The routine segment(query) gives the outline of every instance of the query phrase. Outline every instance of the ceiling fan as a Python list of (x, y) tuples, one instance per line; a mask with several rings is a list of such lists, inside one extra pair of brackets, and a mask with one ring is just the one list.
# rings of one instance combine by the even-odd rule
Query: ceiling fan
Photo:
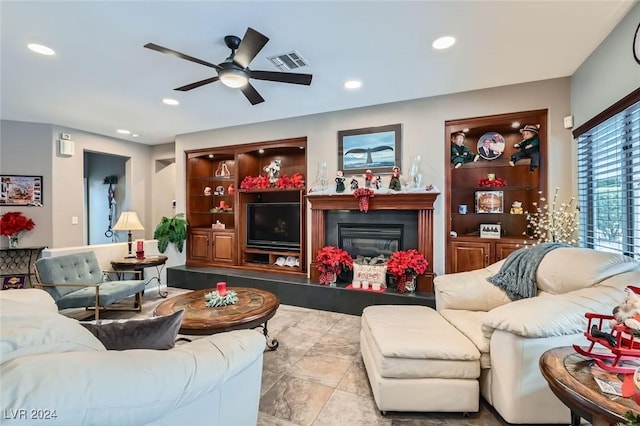
[(270, 39), (249, 26), (242, 40), (238, 36), (228, 35), (224, 37), (225, 44), (231, 51), (230, 56), (218, 65), (148, 42), (144, 47), (164, 53), (176, 56), (183, 59), (216, 69), (218, 75), (173, 89), (180, 91), (188, 91), (219, 80), (228, 87), (239, 88), (248, 100), (254, 105), (264, 102), (264, 99), (250, 83), (249, 79), (261, 80), (306, 85), (311, 85), (312, 74), (291, 73), (251, 70), (248, 66)]

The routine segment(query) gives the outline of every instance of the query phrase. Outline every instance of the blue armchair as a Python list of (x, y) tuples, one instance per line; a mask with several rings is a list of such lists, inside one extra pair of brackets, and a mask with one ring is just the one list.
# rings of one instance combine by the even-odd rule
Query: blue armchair
[(101, 270), (94, 252), (90, 251), (80, 253), (40, 259), (35, 264), (35, 271), (38, 282), (36, 286), (48, 292), (53, 298), (59, 309), (78, 308), (95, 309), (95, 319), (99, 320), (99, 311), (107, 309), (108, 305), (121, 301), (131, 296), (135, 296), (133, 309), (119, 308), (117, 310), (128, 310), (141, 311), (142, 305), (142, 297), (145, 287), (145, 280), (107, 280), (109, 273)]

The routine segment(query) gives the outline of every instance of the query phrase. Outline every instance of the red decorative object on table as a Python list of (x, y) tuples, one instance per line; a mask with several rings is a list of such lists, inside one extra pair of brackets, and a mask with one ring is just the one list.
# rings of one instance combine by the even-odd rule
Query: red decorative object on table
[(218, 282), (216, 285), (216, 289), (218, 293), (219, 296), (222, 297), (226, 296), (227, 292), (227, 283), (225, 282)]
[(423, 255), (415, 249), (409, 249), (411, 250), (397, 251), (392, 254), (387, 262), (387, 272), (396, 277), (397, 287), (398, 292), (403, 293), (406, 291), (406, 283), (416, 277), (425, 273), (429, 264)]
[(497, 177), (493, 179), (491, 179), (487, 177), (488, 178), (483, 178), (479, 179), (477, 186), (478, 187), (503, 187), (507, 186), (507, 181), (501, 178)]
[(317, 268), (321, 273), (319, 278), (320, 284), (328, 284), (334, 281), (334, 276), (345, 270), (351, 270), (353, 267), (353, 260), (347, 252), (335, 246), (325, 246), (318, 251), (316, 258)]
[(1, 216), (0, 221), (0, 235), (9, 236), (28, 230), (28, 231), (32, 230), (36, 226), (32, 219), (26, 217), (20, 212), (7, 212)]
[(369, 206), (370, 197), (374, 197), (374, 191), (368, 188), (357, 188), (353, 193), (354, 197), (359, 198), (359, 209), (364, 212), (368, 212)]

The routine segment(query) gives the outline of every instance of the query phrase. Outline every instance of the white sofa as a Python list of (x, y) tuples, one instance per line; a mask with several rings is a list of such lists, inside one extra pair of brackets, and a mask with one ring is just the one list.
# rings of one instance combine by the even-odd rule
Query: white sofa
[(436, 308), (439, 314), (472, 342), (480, 351), (480, 393), (508, 423), (569, 423), (571, 413), (551, 392), (539, 369), (539, 356), (548, 349), (578, 343), (586, 346), (587, 341), (583, 334), (587, 326), (585, 312), (611, 313), (612, 309), (623, 300), (625, 286), (640, 285), (640, 264), (628, 257), (581, 248), (559, 248), (548, 253), (543, 259), (537, 271), (538, 296), (511, 302), (504, 292), (485, 279), (500, 270), (504, 260), (481, 270), (440, 276), (435, 279)]
[(46, 418), (46, 424), (57, 425), (248, 425), (255, 425), (257, 421), (265, 337), (255, 330), (243, 330), (209, 336), (166, 350), (140, 350), (109, 351), (86, 329), (75, 320), (59, 314), (53, 299), (44, 291), (36, 289), (0, 290), (0, 406), (3, 411), (3, 419), (12, 425), (29, 424), (40, 418)]

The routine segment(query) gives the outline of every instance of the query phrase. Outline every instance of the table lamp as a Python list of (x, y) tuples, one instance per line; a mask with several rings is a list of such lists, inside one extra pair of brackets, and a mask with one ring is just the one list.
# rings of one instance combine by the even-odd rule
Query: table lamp
[(140, 221), (136, 212), (134, 211), (122, 211), (117, 222), (112, 229), (116, 231), (128, 231), (128, 254), (125, 258), (133, 258), (136, 256), (132, 254), (132, 230), (144, 230), (144, 228)]

